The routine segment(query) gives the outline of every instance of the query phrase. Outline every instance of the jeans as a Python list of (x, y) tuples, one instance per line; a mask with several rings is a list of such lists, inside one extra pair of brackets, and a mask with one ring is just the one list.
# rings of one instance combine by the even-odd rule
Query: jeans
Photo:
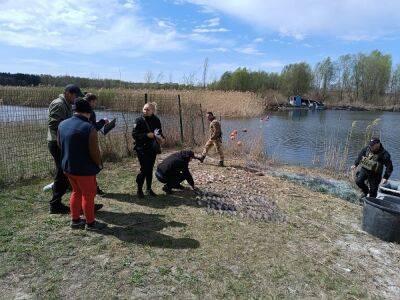
[(137, 154), (140, 165), (140, 171), (138, 175), (137, 176), (136, 181), (138, 185), (138, 190), (142, 190), (144, 183), (145, 179), (146, 181), (147, 190), (151, 189), (153, 174), (153, 170), (156, 158), (156, 154), (152, 151), (144, 151), (140, 150), (142, 151), (137, 151)]
[[(356, 179), (356, 183), (357, 185), (362, 191), (366, 196), (368, 193), (370, 197), (376, 197), (377, 195), (378, 190), (382, 177), (381, 175), (367, 170), (363, 168), (362, 167), (358, 173), (357, 172)], [(365, 184), (366, 179), (368, 181), (369, 187)]]

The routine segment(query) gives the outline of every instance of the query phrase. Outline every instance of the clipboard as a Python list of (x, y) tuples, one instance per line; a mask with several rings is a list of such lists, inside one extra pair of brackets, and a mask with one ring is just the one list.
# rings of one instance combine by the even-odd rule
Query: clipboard
[(113, 129), (116, 125), (116, 118), (114, 118), (114, 119), (105, 125), (104, 126), (102, 130), (103, 135), (105, 135)]

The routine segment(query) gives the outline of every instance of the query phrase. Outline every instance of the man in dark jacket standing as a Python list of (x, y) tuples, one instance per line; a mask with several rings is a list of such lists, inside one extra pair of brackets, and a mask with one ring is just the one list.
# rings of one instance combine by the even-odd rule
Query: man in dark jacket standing
[(154, 148), (155, 143), (163, 143), (165, 139), (162, 132), (161, 122), (155, 114), (156, 107), (154, 103), (146, 103), (143, 108), (143, 116), (138, 117), (134, 122), (132, 136), (135, 142), (134, 150), (136, 150), (138, 159), (140, 164), (140, 171), (137, 176), (136, 181), (138, 186), (137, 195), (140, 199), (144, 197), (143, 188), (144, 182), (146, 179), (147, 190), (147, 194), (151, 196), (156, 196), (151, 187), (152, 183), (153, 171), (157, 153), (157, 149)]
[(170, 155), (161, 162), (158, 166), (156, 172), (156, 176), (159, 181), (165, 184), (163, 190), (168, 194), (172, 193), (172, 189), (183, 189), (182, 183), (185, 179), (194, 190), (195, 188), (194, 181), (192, 176), (189, 170), (189, 163), (195, 156), (193, 152), (187, 150), (174, 153)]
[[(94, 200), (96, 193), (96, 175), (100, 172), (102, 165), (98, 141), (97, 132), (94, 127), (89, 121), (91, 110), (90, 104), (84, 99), (77, 99), (75, 102), (75, 112), (74, 116), (61, 122), (59, 126), (58, 137), (58, 141), (61, 151), (61, 168), (68, 178), (73, 190), (72, 191), (70, 200), (71, 218), (71, 228), (76, 229), (86, 227), (87, 230), (99, 230), (105, 228), (106, 224), (95, 221), (95, 209)], [(81, 219), (80, 216), (82, 210), (85, 216), (85, 220)]]
[(61, 203), (62, 196), (66, 193), (66, 191), (69, 185), (68, 179), (64, 174), (61, 167), (61, 152), (57, 142), (57, 137), (58, 127), (61, 122), (71, 117), (72, 115), (72, 105), (75, 98), (83, 96), (83, 95), (79, 87), (73, 84), (70, 84), (65, 87), (64, 93), (60, 94), (58, 98), (52, 101), (49, 107), (48, 131), (47, 138), (49, 150), (55, 162), (56, 170), (53, 187), (52, 186), (53, 194), (50, 204), (50, 213), (58, 214), (69, 213), (69, 207)]
[[(368, 146), (361, 151), (352, 168), (354, 170), (360, 165), (361, 167), (356, 176), (356, 183), (361, 190), (363, 194), (361, 198), (367, 197), (368, 193), (370, 197), (376, 197), (378, 189), (380, 183), (386, 183), (390, 176), (393, 170), (393, 166), (390, 155), (384, 148), (381, 143), (379, 138), (372, 138)], [(365, 183), (366, 179), (369, 182), (369, 188)], [(385, 166), (385, 172), (383, 175), (383, 181), (382, 178), (382, 174)]]

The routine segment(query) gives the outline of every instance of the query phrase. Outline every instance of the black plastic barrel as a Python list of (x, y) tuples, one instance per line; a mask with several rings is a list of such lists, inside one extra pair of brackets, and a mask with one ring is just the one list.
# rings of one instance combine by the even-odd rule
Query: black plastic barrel
[(400, 242), (400, 199), (397, 197), (386, 196), (382, 199), (367, 197), (364, 203), (362, 227), (363, 230), (387, 242)]

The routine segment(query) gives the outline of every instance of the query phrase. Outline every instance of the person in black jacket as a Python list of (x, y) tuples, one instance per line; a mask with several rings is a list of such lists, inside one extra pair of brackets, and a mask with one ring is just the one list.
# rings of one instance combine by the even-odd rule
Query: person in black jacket
[(156, 107), (155, 103), (146, 103), (143, 108), (143, 115), (137, 118), (134, 123), (133, 126), (132, 136), (135, 142), (134, 148), (137, 154), (140, 165), (140, 172), (137, 176), (136, 180), (138, 187), (137, 194), (139, 198), (144, 198), (143, 188), (144, 182), (146, 179), (147, 190), (147, 194), (151, 196), (156, 196), (151, 187), (152, 183), (153, 170), (156, 158), (157, 152), (155, 145), (156, 141), (159, 144), (164, 143), (165, 139), (162, 132), (161, 122), (155, 114)]
[(163, 189), (167, 194), (171, 194), (173, 189), (183, 189), (182, 183), (185, 179), (194, 190), (195, 188), (194, 181), (192, 176), (189, 170), (189, 163), (195, 156), (193, 151), (186, 150), (171, 154), (160, 163), (157, 168), (156, 173), (156, 177), (160, 182), (165, 184)]
[(89, 103), (92, 108), (92, 110), (89, 121), (90, 121), (97, 131), (100, 131), (109, 121), (106, 119), (100, 119), (98, 122), (96, 119), (96, 114), (94, 110), (96, 108), (97, 100), (97, 96), (94, 94), (85, 92), (85, 96), (84, 99), (89, 102)]
[[(98, 122), (96, 119), (96, 114), (94, 110), (96, 106), (97, 101), (97, 97), (95, 94), (91, 93), (85, 92), (85, 95), (84, 99), (89, 102), (90, 105), (92, 109), (89, 120), (96, 130), (96, 131), (100, 131), (109, 121), (106, 119), (100, 119)], [(100, 195), (105, 195), (106, 193), (102, 190), (100, 188), (97, 183), (97, 194)]]
[[(361, 167), (356, 176), (356, 183), (363, 193), (361, 198), (367, 197), (368, 193), (370, 197), (376, 197), (379, 185), (382, 181), (383, 185), (387, 182), (393, 171), (393, 166), (390, 155), (384, 148), (381, 143), (379, 138), (372, 138), (368, 146), (363, 149), (359, 154), (354, 164), (351, 168), (354, 170), (360, 165)], [(382, 179), (382, 174), (385, 166), (385, 172)], [(369, 187), (364, 183), (368, 180)]]

